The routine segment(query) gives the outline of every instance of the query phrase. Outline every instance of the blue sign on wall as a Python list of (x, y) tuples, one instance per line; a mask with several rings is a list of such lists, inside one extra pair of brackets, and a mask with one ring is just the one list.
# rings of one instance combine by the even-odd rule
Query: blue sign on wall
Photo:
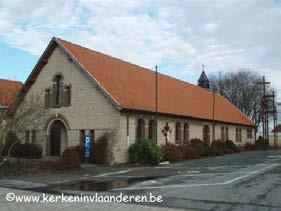
[(91, 150), (92, 141), (92, 137), (90, 135), (86, 135), (84, 141), (84, 157), (86, 158), (90, 158)]

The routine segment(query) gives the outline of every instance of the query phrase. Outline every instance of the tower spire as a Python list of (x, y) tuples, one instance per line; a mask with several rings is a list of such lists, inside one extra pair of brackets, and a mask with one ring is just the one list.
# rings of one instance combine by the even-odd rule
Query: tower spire
[(202, 64), (202, 72), (198, 80), (198, 86), (199, 86), (207, 90), (211, 89), (210, 88), (210, 84), (207, 76), (205, 72), (205, 66), (206, 65)]

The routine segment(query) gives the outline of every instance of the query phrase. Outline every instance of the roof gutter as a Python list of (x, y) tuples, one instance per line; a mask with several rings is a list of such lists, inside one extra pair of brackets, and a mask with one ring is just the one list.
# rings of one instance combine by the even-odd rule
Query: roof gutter
[[(177, 118), (189, 119), (194, 120), (205, 121), (209, 122), (213, 122), (213, 119), (206, 119), (195, 117), (182, 115), (176, 114), (166, 113), (162, 112), (158, 112), (158, 115), (163, 116), (167, 116)], [(124, 108), (120, 111), (123, 113), (142, 113), (151, 115), (155, 115), (155, 112), (153, 111), (137, 109)], [(217, 120), (215, 120), (215, 123), (222, 123), (230, 125), (234, 125), (245, 126), (255, 128), (257, 127), (254, 125), (250, 125), (241, 123), (229, 122)]]

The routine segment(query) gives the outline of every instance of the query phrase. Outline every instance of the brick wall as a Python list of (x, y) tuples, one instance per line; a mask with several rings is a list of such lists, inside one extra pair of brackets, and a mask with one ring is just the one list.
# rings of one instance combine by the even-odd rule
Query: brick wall
[[(25, 104), (34, 96), (39, 96), (39, 102), (43, 107), (44, 94), (44, 90), (52, 85), (52, 80), (56, 73), (60, 73), (63, 75), (65, 83), (71, 83), (71, 106), (67, 107), (53, 108), (48, 109), (47, 117), (43, 119), (40, 125), (26, 125), (26, 128), (22, 128), (22, 130), (31, 130), (36, 129), (38, 135), (37, 142), (43, 146), (44, 155), (46, 155), (46, 135), (48, 131), (46, 129), (47, 119), (51, 116), (58, 114), (64, 116), (70, 126), (67, 132), (68, 142), (68, 146), (74, 146), (79, 144), (79, 140), (80, 130), (95, 130), (95, 138), (97, 139), (105, 133), (112, 131), (118, 131), (120, 123), (120, 113), (109, 101), (105, 96), (97, 87), (93, 81), (72, 62), (69, 60), (67, 55), (58, 47), (57, 47), (49, 59), (47, 65), (42, 70), (23, 101), (18, 108), (16, 112), (15, 118), (20, 115), (25, 108)], [(114, 145), (115, 140), (110, 140), (113, 144), (108, 150), (109, 153), (119, 150), (115, 143)], [(110, 137), (113, 139), (117, 138), (118, 134)], [(111, 158), (114, 159), (114, 154)]]

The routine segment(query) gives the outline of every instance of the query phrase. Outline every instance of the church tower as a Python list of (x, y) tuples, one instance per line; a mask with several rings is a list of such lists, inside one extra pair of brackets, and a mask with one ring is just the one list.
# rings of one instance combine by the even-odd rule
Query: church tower
[(204, 70), (204, 64), (203, 66), (203, 70), (198, 80), (198, 86), (199, 86), (207, 90), (211, 89), (210, 88), (210, 84), (207, 76)]

